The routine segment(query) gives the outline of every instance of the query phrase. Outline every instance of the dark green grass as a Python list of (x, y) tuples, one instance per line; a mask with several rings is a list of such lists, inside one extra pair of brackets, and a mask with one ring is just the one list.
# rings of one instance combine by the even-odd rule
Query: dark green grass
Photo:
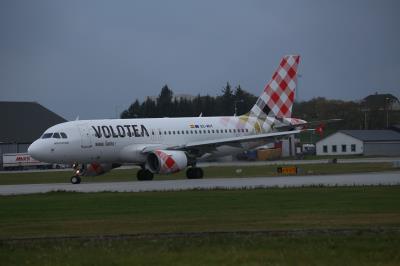
[(101, 235), (178, 232), (225, 231), (319, 228), (348, 228), (395, 227), (400, 226), (400, 186), (390, 187), (309, 188), (268, 189), (246, 190), (233, 190), (162, 192), (130, 193), (53, 193), (34, 195), (8, 196), (0, 198), (0, 238), (82, 235)]
[[(339, 265), (399, 265), (400, 228), (400, 186), (387, 187), (324, 187), (274, 189), (234, 190), (128, 193), (68, 193), (64, 192), (43, 194), (0, 197), (0, 265), (7, 265)], [(364, 229), (373, 228), (390, 229), (381, 233), (364, 233), (369, 230), (342, 234), (327, 234), (315, 233), (302, 235), (296, 234), (274, 236), (257, 233), (241, 234), (204, 234), (197, 236), (176, 237), (157, 235), (128, 238), (93, 238), (79, 239), (7, 240), (3, 239), (55, 236), (90, 236), (163, 233), (237, 231), (319, 229), (347, 228)]]
[[(300, 171), (299, 175), (312, 174), (334, 174), (349, 173), (372, 172), (395, 170), (390, 163), (347, 163), (345, 164), (314, 164), (298, 165)], [(11, 173), (0, 173), (0, 185), (15, 184), (55, 183), (69, 183), (72, 171), (58, 171), (54, 172)], [(258, 166), (253, 165), (249, 166), (230, 166), (204, 167), (205, 178), (226, 177), (240, 177), (263, 176), (277, 176), (277, 166), (270, 165)], [(119, 181), (136, 181), (136, 176), (137, 168), (133, 169), (116, 169), (103, 175), (94, 177), (83, 177), (83, 182), (87, 183), (94, 182)], [(185, 172), (183, 171), (178, 173), (170, 175), (155, 175), (155, 180), (181, 179), (185, 179)], [(239, 169), (242, 171), (237, 171)]]
[(154, 238), (146, 239), (82, 241), (76, 240), (0, 243), (0, 260), (3, 265), (343, 265), (400, 265), (400, 254), (398, 249), (400, 245), (400, 234), (367, 235), (346, 236), (271, 237), (260, 235), (242, 236), (244, 235), (191, 237), (181, 238)]

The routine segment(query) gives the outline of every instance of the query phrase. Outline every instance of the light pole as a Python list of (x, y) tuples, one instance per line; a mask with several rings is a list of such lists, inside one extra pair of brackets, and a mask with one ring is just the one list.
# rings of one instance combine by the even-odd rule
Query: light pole
[(237, 103), (240, 102), (244, 102), (244, 100), (242, 99), (240, 100), (235, 100), (234, 103), (234, 116), (238, 115), (237, 114)]
[(390, 98), (386, 97), (386, 105), (385, 103), (386, 107), (386, 128), (389, 128), (389, 110), (390, 102)]
[(367, 113), (369, 110), (366, 100), (365, 99), (361, 102), (361, 106), (360, 111), (363, 112), (364, 112), (364, 130), (367, 130), (368, 126), (367, 119)]

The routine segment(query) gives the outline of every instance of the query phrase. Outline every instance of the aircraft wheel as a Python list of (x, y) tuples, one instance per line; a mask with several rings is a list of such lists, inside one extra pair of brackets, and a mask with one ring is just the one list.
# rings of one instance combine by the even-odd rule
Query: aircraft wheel
[(188, 168), (186, 171), (186, 175), (188, 179), (193, 179), (194, 177), (193, 173), (193, 171), (194, 173), (193, 168)]
[(188, 168), (186, 172), (186, 175), (188, 179), (199, 179), (203, 178), (203, 176), (204, 174), (202, 169), (200, 168), (194, 167), (190, 167), (192, 168)]
[(78, 176), (72, 176), (70, 180), (72, 184), (79, 184), (81, 182), (81, 178)]
[(196, 178), (201, 179), (203, 178), (204, 174), (203, 170), (201, 169), (203, 168), (195, 168), (196, 170), (195, 174), (196, 172)]
[(140, 169), (137, 173), (137, 179), (140, 181), (145, 181), (152, 180), (154, 176), (153, 173), (146, 169)]

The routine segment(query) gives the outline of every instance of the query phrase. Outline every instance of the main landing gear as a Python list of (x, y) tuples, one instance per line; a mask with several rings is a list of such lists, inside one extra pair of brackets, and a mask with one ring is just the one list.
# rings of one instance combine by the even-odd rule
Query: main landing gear
[[(186, 174), (186, 175), (188, 179), (199, 179), (203, 178), (204, 174), (203, 170), (201, 168), (195, 167), (191, 167), (187, 169)], [(140, 181), (148, 181), (153, 180), (154, 175), (150, 170), (143, 168), (141, 168), (137, 173), (137, 179)], [(71, 181), (72, 183), (72, 179), (71, 177)], [(80, 183), (80, 178), (79, 181)]]
[(186, 174), (187, 178), (190, 179), (199, 179), (203, 178), (204, 173), (202, 169), (197, 167), (191, 167), (187, 169)]
[(147, 169), (142, 169), (144, 168), (140, 169), (137, 173), (137, 179), (140, 181), (144, 181), (153, 180), (154, 175), (153, 174), (152, 172)]

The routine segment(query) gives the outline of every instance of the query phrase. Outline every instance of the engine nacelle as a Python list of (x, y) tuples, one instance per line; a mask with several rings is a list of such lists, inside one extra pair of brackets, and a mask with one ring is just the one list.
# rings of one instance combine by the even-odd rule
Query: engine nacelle
[(146, 166), (152, 173), (167, 174), (174, 173), (180, 171), (188, 166), (188, 159), (186, 153), (182, 151), (158, 150), (154, 150), (156, 151), (150, 153), (147, 157)]
[(89, 165), (88, 163), (84, 169), (77, 170), (80, 171), (84, 172), (79, 174), (81, 175), (84, 176), (96, 176), (101, 175), (113, 169), (121, 166), (121, 164), (112, 163), (101, 163), (103, 164), (95, 163), (90, 163)]

